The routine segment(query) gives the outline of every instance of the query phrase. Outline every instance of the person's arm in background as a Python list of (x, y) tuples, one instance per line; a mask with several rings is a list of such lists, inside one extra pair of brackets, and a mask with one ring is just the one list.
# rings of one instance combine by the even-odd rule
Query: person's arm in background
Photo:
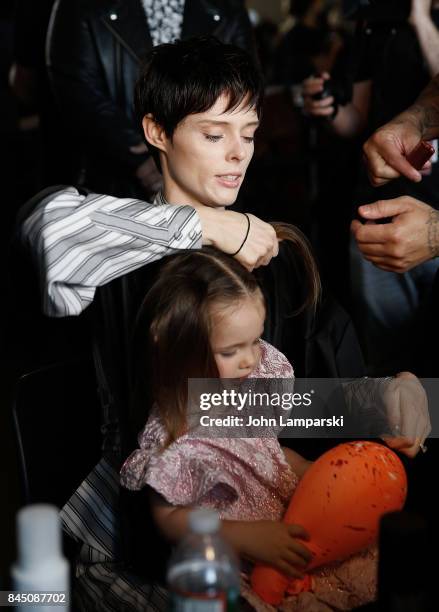
[(376, 131), (366, 142), (363, 147), (370, 180), (374, 186), (380, 186), (403, 175), (414, 182), (422, 181), (422, 175), (406, 160), (406, 155), (412, 151), (422, 139), (428, 140), (439, 136), (439, 75), (437, 75), (424, 90), (413, 105)]
[(111, 99), (96, 52), (92, 28), (86, 17), (84, 3), (59, 0), (54, 5), (46, 43), (47, 53), (46, 61), (53, 90), (63, 116), (78, 129), (79, 137), (90, 142), (97, 151), (113, 158), (115, 164), (129, 168), (145, 185), (151, 172), (155, 171), (155, 164), (148, 154), (140, 132), (129, 118), (116, 105)]
[[(92, 302), (97, 287), (149, 263), (181, 250), (200, 248), (203, 244), (212, 245), (227, 253), (234, 253), (242, 242), (246, 232), (247, 220), (241, 213), (202, 207), (196, 210), (189, 206), (154, 205), (142, 201), (95, 194), (82, 195), (73, 187), (66, 187), (45, 196), (22, 222), (20, 229), (22, 240), (30, 251), (39, 274), (44, 314), (55, 317), (78, 315)], [(251, 224), (248, 237), (236, 258), (243, 265), (250, 269), (267, 264), (278, 252), (278, 242), (273, 227), (250, 214)]]
[[(400, 372), (394, 376), (390, 376), (383, 378), (371, 378), (367, 377), (344, 381), (341, 386), (347, 413), (348, 420), (353, 418), (357, 432), (363, 432), (362, 436), (373, 437), (378, 436), (391, 448), (411, 458), (415, 457), (422, 448), (431, 431), (431, 423), (427, 395), (421, 381), (413, 374), (409, 372)], [(338, 405), (341, 398), (337, 397)]]
[[(366, 259), (383, 270), (404, 273), (418, 265), (439, 255), (439, 212), (425, 203), (408, 196), (402, 196), (397, 198), (378, 202), (359, 207), (358, 214), (366, 221), (364, 225), (357, 219), (352, 221), (351, 230), (361, 252)], [(421, 94), (415, 104), (375, 132), (368, 140), (363, 147), (370, 180), (373, 185), (380, 186), (403, 175), (416, 183), (422, 179), (422, 175), (406, 159), (407, 153), (414, 149), (421, 139), (428, 139), (439, 135), (439, 74), (430, 83)], [(375, 224), (377, 220), (392, 217), (391, 223)]]
[[(390, 200), (377, 202), (358, 208), (359, 215), (367, 222), (364, 226), (359, 220), (354, 220), (351, 225), (351, 230), (364, 257), (382, 270), (403, 273), (424, 262), (439, 256), (439, 212), (425, 203), (410, 197), (403, 196)], [(374, 186), (380, 186), (401, 176), (416, 182), (422, 181), (422, 174), (407, 161), (406, 157), (418, 144), (421, 139), (431, 139), (439, 135), (439, 75), (437, 75), (420, 95), (413, 105), (376, 131), (367, 141), (363, 147), (370, 180)], [(416, 32), (425, 59), (432, 73), (439, 72), (439, 34), (430, 16), (431, 0), (413, 0), (410, 21)], [(392, 216), (392, 222), (378, 225), (373, 222)]]
[[(351, 231), (363, 256), (369, 261), (378, 267), (386, 271), (404, 273), (418, 265), (435, 257), (439, 256), (439, 211), (420, 201), (408, 196), (402, 196), (397, 198), (379, 201), (359, 207), (358, 213), (366, 221), (365, 225), (356, 219), (351, 222)], [(377, 219), (392, 218), (391, 223), (376, 224)]]
[[(339, 106), (336, 114), (329, 124), (338, 135), (347, 138), (355, 137), (365, 129), (368, 114), (371, 91), (371, 80), (354, 83), (352, 101), (343, 106)], [(304, 110), (309, 116), (316, 117), (321, 117), (331, 119), (335, 111), (334, 100), (333, 96), (327, 96), (320, 100), (314, 100), (312, 96), (320, 92), (324, 89), (324, 82), (330, 79), (329, 73), (324, 73), (318, 77), (310, 77), (304, 81), (303, 86)]]
[(434, 22), (431, 17), (431, 10), (432, 0), (412, 0), (412, 5), (409, 20), (417, 36), (422, 53), (432, 77), (439, 73), (439, 32)]

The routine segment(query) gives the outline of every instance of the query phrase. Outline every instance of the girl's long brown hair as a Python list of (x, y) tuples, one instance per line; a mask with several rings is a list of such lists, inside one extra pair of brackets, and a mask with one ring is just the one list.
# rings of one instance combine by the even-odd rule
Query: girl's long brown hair
[(320, 277), (314, 256), (308, 240), (302, 232), (295, 226), (281, 222), (270, 222), (275, 230), (278, 239), (285, 242), (289, 248), (300, 261), (303, 267), (302, 275), (304, 283), (303, 292), (304, 298), (302, 302), (292, 314), (293, 315), (297, 314), (308, 308), (316, 309), (320, 297), (321, 289), (321, 282)]
[[(173, 256), (162, 267), (158, 278), (147, 294), (138, 315), (134, 335), (134, 409), (131, 420), (135, 431), (139, 431), (146, 422), (150, 406), (155, 402), (168, 435), (167, 446), (185, 432), (188, 394), (187, 387), (189, 378), (218, 378), (218, 372), (210, 344), (211, 323), (209, 313), (212, 304), (221, 303), (227, 305), (256, 294), (262, 295), (257, 279), (234, 258), (210, 247), (197, 251), (191, 251)], [(316, 307), (320, 291), (320, 280), (311, 250), (305, 237), (295, 227), (280, 223), (273, 223), (278, 238), (288, 242), (301, 259), (305, 271), (306, 297), (297, 312), (307, 307)]]

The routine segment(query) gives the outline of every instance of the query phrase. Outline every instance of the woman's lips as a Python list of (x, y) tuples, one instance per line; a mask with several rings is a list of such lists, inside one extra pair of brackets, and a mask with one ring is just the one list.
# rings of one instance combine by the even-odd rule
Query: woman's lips
[(216, 177), (218, 181), (221, 185), (225, 187), (234, 189), (238, 187), (239, 187), (241, 176), (240, 174), (229, 174), (227, 175), (216, 175)]

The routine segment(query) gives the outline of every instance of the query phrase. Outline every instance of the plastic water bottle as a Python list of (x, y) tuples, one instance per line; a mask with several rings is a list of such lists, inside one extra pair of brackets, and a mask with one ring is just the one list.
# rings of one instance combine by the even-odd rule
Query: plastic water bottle
[(14, 591), (17, 591), (16, 610), (20, 612), (67, 612), (69, 608), (69, 564), (62, 554), (61, 535), (61, 529), (58, 508), (47, 504), (37, 504), (24, 507), (17, 514), (18, 559), (11, 572)]
[(239, 580), (239, 563), (233, 551), (222, 538), (219, 533), (220, 523), (219, 516), (215, 511), (206, 509), (193, 510), (189, 515), (189, 533), (181, 542), (172, 555), (167, 574), (167, 580), (172, 596), (172, 612), (229, 612), (236, 610), (240, 587)]

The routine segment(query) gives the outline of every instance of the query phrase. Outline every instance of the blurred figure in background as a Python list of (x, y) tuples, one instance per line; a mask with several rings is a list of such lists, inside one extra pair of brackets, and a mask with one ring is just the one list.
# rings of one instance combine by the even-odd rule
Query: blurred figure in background
[(34, 144), (38, 149), (38, 155), (34, 154), (39, 163), (35, 164), (35, 158), (27, 160), (30, 167), (34, 165), (35, 184), (31, 193), (22, 193), (24, 200), (37, 190), (49, 185), (77, 183), (79, 177), (80, 161), (80, 151), (77, 138), (70, 122), (57, 108), (48, 78), (45, 62), (45, 40), (54, 0), (16, 0), (14, 27), (14, 62), (11, 72), (11, 87), (25, 114), (34, 117), (34, 130), (38, 129), (39, 141)]
[(295, 20), (293, 27), (283, 36), (278, 46), (275, 61), (275, 71), (274, 78), (275, 82), (290, 85), (296, 83), (301, 83), (304, 79), (312, 74), (331, 69), (338, 52), (343, 44), (341, 36), (333, 26), (329, 18), (332, 13), (334, 3), (323, 0), (291, 0), (290, 13)]
[[(439, 2), (429, 0), (397, 0), (375, 1), (371, 0), (368, 7), (359, 13), (356, 52), (356, 71), (352, 101), (345, 105), (337, 105), (333, 91), (328, 90), (329, 74), (307, 79), (304, 84), (305, 109), (313, 117), (326, 118), (335, 132), (343, 137), (353, 137), (364, 132), (368, 135), (412, 103), (439, 68)], [(386, 371), (409, 369), (417, 372), (416, 363), (411, 362), (416, 335), (417, 313), (431, 286), (434, 275), (439, 265), (437, 261), (429, 261), (404, 274), (398, 274), (381, 270), (363, 258), (353, 240), (350, 253), (352, 302), (353, 314), (372, 373), (377, 374)], [(420, 183), (413, 183), (403, 178), (377, 189), (371, 187), (364, 168), (360, 176), (355, 196), (355, 206), (404, 195), (413, 196), (439, 209), (439, 167), (433, 162), (431, 174)]]
[(48, 66), (53, 87), (61, 113), (72, 122), (85, 149), (85, 154), (83, 183), (94, 191), (122, 197), (150, 198), (161, 186), (161, 177), (152, 158), (149, 154), (133, 115), (133, 92), (142, 58), (153, 46), (178, 39), (211, 33), (224, 42), (231, 42), (254, 53), (251, 26), (242, 0), (227, 0), (219, 4), (206, 0), (133, 0), (96, 2), (56, 0), (47, 42)]
[(325, 148), (326, 143), (314, 142), (309, 123), (302, 117), (301, 96), (296, 95), (302, 79), (320, 69), (331, 66), (344, 40), (344, 36), (339, 34), (339, 24), (334, 18), (337, 14), (337, 3), (331, 0), (292, 0), (284, 19), (277, 30), (274, 25), (266, 20), (258, 23), (255, 33), (267, 84), (262, 123), (257, 136), (254, 162), (249, 171), (248, 181), (241, 194), (245, 201), (245, 208), (264, 218), (275, 218), (297, 224), (311, 239), (314, 211), (312, 205), (318, 189), (315, 162), (317, 147)]
[[(267, 99), (263, 122), (258, 137), (257, 149), (267, 141), (264, 157), (271, 173), (271, 191), (277, 194), (279, 217), (299, 225), (311, 240), (320, 261), (321, 272), (326, 282), (341, 301), (347, 303), (345, 278), (348, 271), (346, 258), (351, 203), (355, 172), (354, 151), (359, 149), (359, 144), (343, 142), (319, 120), (310, 121), (303, 116), (302, 79), (326, 70), (337, 70), (340, 94), (347, 102), (351, 96), (351, 78), (348, 64), (351, 60), (352, 44), (351, 23), (344, 21), (340, 2), (333, 0), (291, 0), (288, 19), (290, 28), (284, 30), (277, 47), (271, 79), (273, 93)], [(335, 231), (339, 232), (342, 226), (346, 240), (338, 240), (336, 244), (327, 238)], [(268, 173), (259, 172), (260, 177)], [(345, 267), (346, 273), (340, 273)]]
[(19, 138), (18, 127), (18, 108), (8, 84), (8, 77), (13, 59), (13, 18), (14, 4), (13, 0), (1, 3), (0, 8), (0, 106), (1, 110), (0, 119), (0, 138), (2, 163), (0, 173), (2, 181), (2, 194), (5, 204), (2, 211), (2, 245), (8, 234), (14, 214), (14, 191), (18, 167), (18, 142)]
[(255, 10), (250, 10), (249, 15), (252, 22), (257, 54), (261, 69), (265, 79), (265, 83), (270, 84), (273, 80), (273, 74), (275, 66), (275, 53), (279, 36), (279, 29), (277, 24), (270, 20), (261, 18)]

